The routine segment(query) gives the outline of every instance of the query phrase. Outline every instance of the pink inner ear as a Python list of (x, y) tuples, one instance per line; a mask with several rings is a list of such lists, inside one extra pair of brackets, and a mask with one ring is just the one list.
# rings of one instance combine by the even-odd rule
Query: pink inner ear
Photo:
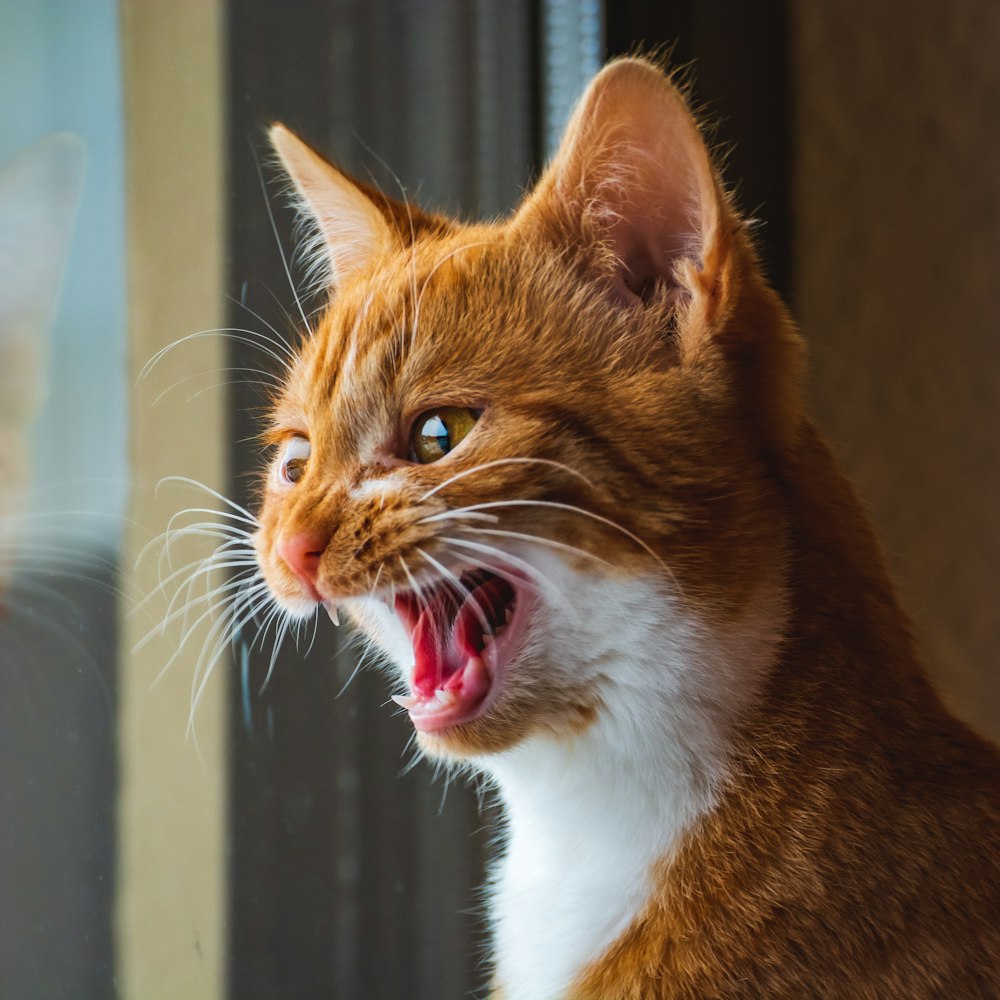
[(621, 214), (608, 233), (613, 250), (620, 263), (612, 283), (612, 295), (626, 306), (648, 303), (658, 286), (663, 286), (674, 292), (680, 292), (673, 270), (676, 261), (685, 256), (699, 256), (699, 248), (693, 246), (690, 221), (683, 227), (679, 219), (666, 216), (644, 215), (633, 211)]
[(587, 244), (603, 244), (620, 263), (608, 286), (612, 299), (627, 308), (650, 301), (658, 286), (683, 292), (675, 277), (675, 266), (684, 258), (695, 260), (699, 268), (709, 259), (720, 211), (719, 190), (706, 148), (682, 97), (657, 67), (641, 60), (622, 60), (610, 65), (596, 78), (580, 102), (558, 152), (536, 192), (521, 211), (523, 219), (555, 222), (565, 237), (567, 225)]

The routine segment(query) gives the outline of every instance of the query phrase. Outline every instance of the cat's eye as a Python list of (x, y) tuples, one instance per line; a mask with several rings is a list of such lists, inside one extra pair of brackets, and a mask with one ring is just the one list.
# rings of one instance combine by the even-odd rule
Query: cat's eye
[(429, 464), (443, 457), (456, 447), (469, 434), (479, 417), (479, 411), (465, 407), (442, 406), (422, 413), (413, 423), (409, 443), (411, 460), (423, 464)]
[(299, 481), (304, 473), (306, 464), (311, 450), (310, 442), (305, 438), (299, 435), (295, 435), (286, 442), (278, 466), (278, 474), (281, 481), (288, 485), (293, 485)]

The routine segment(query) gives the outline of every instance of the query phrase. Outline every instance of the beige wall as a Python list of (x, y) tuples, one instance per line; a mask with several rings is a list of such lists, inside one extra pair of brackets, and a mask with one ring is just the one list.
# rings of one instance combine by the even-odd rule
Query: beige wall
[(917, 0), (907, 3), (793, 0), (793, 99), (795, 103), (795, 311), (812, 348), (813, 404), (820, 422), (869, 503), (933, 674), (959, 713), (993, 736), (1000, 736), (1000, 268), (1000, 8), (996, 0)]
[[(195, 331), (224, 325), (223, 254), (221, 4), (214, 0), (121, 0), (126, 131), (129, 373), (132, 488), (125, 565), (129, 565), (151, 538), (164, 531), (172, 514), (185, 507), (217, 507), (212, 497), (166, 484), (156, 491), (162, 478), (181, 474), (225, 490), (226, 424), (223, 393), (194, 391), (205, 383), (180, 381), (197, 372), (217, 373), (226, 365), (220, 338), (196, 339), (170, 351), (145, 378), (138, 373), (159, 349)], [(178, 660), (158, 679), (183, 634), (179, 621), (139, 649), (143, 637), (163, 619), (171, 589), (157, 595), (159, 545), (154, 545), (126, 583), (129, 590), (152, 598), (122, 618), (119, 683), (119, 854), (115, 926), (119, 993), (127, 1000), (215, 1000), (223, 995), (225, 960), (225, 842), (226, 790), (224, 693), (227, 663), (219, 663), (194, 715), (193, 739), (188, 729), (195, 664), (204, 631), (190, 638)], [(206, 551), (181, 546), (174, 551), (175, 566)]]

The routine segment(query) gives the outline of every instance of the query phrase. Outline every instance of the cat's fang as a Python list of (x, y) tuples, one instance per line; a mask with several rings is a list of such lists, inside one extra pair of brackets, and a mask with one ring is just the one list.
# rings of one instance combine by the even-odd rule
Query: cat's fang
[(324, 606), (330, 619), (334, 625), (339, 627), (340, 623), (338, 609), (336, 604), (330, 601), (325, 601)]

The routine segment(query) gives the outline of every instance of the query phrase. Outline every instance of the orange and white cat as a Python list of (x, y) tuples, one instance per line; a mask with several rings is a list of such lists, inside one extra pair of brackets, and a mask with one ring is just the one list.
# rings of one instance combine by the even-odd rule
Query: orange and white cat
[(464, 225), (390, 200), (340, 173), (280, 125), (271, 138), (330, 264), (331, 302), (304, 338), (274, 403), (269, 434), (274, 450), (254, 544), (271, 594), (291, 617), (341, 609), (384, 650), (424, 751), (487, 774), (504, 802), (508, 836), (491, 885), (495, 996), (511, 1000), (647, 998), (994, 998), (1000, 989), (1000, 757), (947, 712), (926, 678), (860, 504), (819, 438), (802, 405), (803, 345), (789, 315), (762, 275), (749, 233), (724, 191), (684, 99), (654, 64), (631, 58), (610, 64), (589, 86), (545, 175), (511, 218), (493, 225)]

